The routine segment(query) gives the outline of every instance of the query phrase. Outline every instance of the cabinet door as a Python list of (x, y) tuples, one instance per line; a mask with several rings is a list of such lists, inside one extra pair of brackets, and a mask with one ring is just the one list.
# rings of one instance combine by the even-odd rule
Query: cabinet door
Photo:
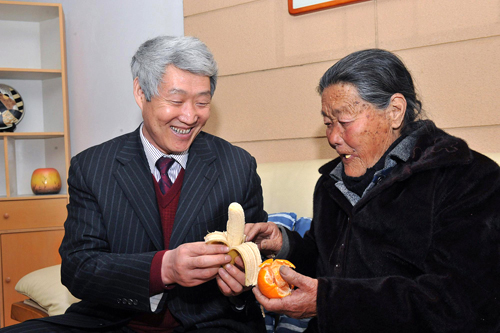
[(2, 280), (3, 292), (3, 302), (4, 308), (2, 322), (2, 326), (9, 326), (18, 322), (10, 318), (12, 303), (26, 299), (26, 297), (15, 291), (15, 286), (20, 279), (25, 275), (35, 270), (53, 265), (60, 264), (61, 260), (58, 251), (60, 245), (64, 234), (64, 230), (53, 230), (49, 231), (42, 231), (21, 233), (5, 234), (1, 235)]

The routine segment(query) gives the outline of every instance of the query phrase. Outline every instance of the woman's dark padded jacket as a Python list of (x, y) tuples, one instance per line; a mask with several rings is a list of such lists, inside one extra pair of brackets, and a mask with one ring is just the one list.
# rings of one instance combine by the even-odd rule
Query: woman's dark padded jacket
[(353, 206), (335, 186), (335, 180), (328, 175), (341, 160), (336, 159), (320, 168), (321, 176), (315, 188), (313, 222), (310, 230), (303, 239), (297, 234), (287, 231), (291, 249), (290, 259), (301, 273), (318, 278), (317, 316), (310, 321), (309, 332), (500, 332), (500, 168), (495, 162), (469, 148), (464, 141), (449, 135), (439, 129), (430, 121), (422, 121), (419, 128), (411, 134), (418, 137), (408, 161), (400, 163), (389, 175), (368, 192)]

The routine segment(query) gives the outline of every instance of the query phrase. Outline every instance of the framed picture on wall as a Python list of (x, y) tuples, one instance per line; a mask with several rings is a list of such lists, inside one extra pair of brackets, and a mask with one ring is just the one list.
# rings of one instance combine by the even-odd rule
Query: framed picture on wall
[(330, 0), (326, 1), (316, 0), (288, 0), (288, 7), (289, 13), (293, 15), (297, 15), (319, 10), (341, 5), (343, 5), (355, 2), (365, 1), (367, 0)]

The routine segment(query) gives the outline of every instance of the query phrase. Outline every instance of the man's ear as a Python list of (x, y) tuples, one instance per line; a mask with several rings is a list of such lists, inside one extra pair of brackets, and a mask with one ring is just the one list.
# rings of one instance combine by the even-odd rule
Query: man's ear
[(138, 106), (139, 106), (141, 110), (143, 110), (143, 106), (146, 101), (146, 98), (144, 93), (140, 85), (137, 77), (136, 77), (133, 82), (133, 89), (134, 97)]
[(405, 97), (400, 93), (396, 93), (391, 96), (390, 102), (388, 110), (388, 114), (392, 122), (392, 129), (401, 129), (406, 111), (407, 103)]

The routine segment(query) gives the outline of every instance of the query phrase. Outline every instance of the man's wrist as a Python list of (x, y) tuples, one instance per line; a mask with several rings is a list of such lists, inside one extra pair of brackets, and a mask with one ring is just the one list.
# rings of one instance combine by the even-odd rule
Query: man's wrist
[(150, 271), (150, 295), (154, 295), (160, 293), (164, 291), (164, 283), (162, 280), (161, 271), (162, 263), (162, 259), (166, 250), (160, 251), (156, 253), (152, 260)]
[(175, 284), (166, 284), (165, 286), (164, 284), (164, 289), (166, 290), (170, 290), (174, 288), (175, 286)]

